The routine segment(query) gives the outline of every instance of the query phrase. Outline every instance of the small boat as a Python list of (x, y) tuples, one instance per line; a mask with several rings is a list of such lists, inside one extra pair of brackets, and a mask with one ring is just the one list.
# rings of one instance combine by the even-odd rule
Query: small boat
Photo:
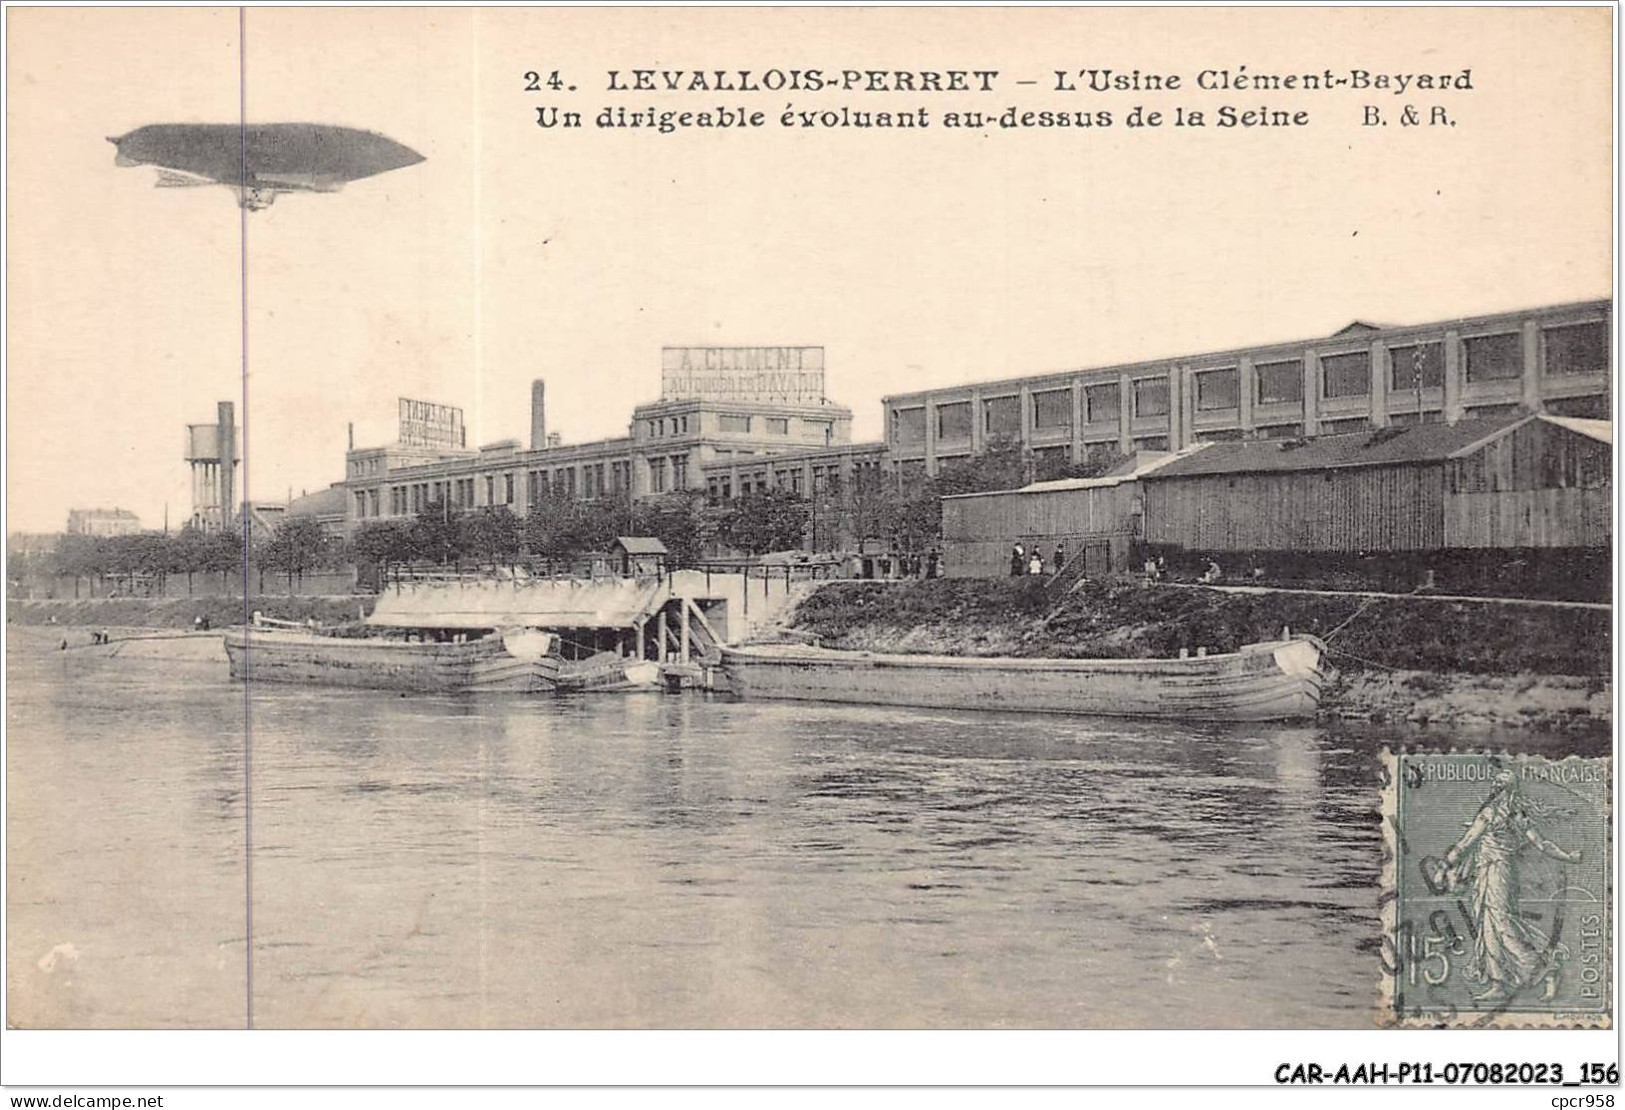
[(722, 649), (722, 666), (737, 697), (775, 698), (940, 708), (1043, 712), (1210, 721), (1272, 721), (1314, 715), (1325, 679), (1321, 666), (1325, 645), (1314, 636), (1284, 634), (1280, 640), (1245, 645), (1233, 653), (1195, 655), (1173, 659), (1079, 659), (905, 655), (833, 650), (790, 643)]
[(579, 660), (561, 662), (555, 689), (561, 693), (618, 691), (659, 688), (660, 666), (657, 662), (627, 657), (607, 650)]
[(278, 622), (227, 631), (224, 640), (232, 677), (255, 681), (425, 692), (493, 692), (544, 693), (553, 691), (561, 664), (554, 635), (537, 629), (471, 630), (440, 641), (406, 638), (363, 628), (364, 635), (340, 635)]

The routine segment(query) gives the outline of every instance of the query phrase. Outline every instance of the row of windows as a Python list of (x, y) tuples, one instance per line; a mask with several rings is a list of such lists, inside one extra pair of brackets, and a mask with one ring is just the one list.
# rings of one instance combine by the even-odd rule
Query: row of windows
[(687, 434), (689, 430), (689, 414), (685, 414), (678, 416), (658, 418), (647, 420), (649, 437), (663, 437), (669, 435)]
[[(806, 493), (807, 474), (801, 466), (776, 469), (770, 473), (773, 481), (769, 482), (769, 471), (764, 469), (740, 474), (738, 487), (740, 496), (777, 487), (801, 496)], [(837, 494), (845, 488), (841, 463), (814, 464), (810, 468), (811, 493), (815, 495)], [(858, 491), (878, 489), (881, 481), (882, 463), (877, 459), (859, 459), (852, 462), (852, 483)], [(714, 501), (731, 499), (734, 493), (732, 476), (727, 474), (709, 475), (706, 484), (707, 496)]]
[[(655, 493), (687, 489), (688, 464), (689, 460), (687, 455), (676, 455), (669, 458), (651, 458), (648, 462), (650, 474), (650, 490)], [(668, 461), (670, 478), (668, 483)]]
[[(1609, 364), (1609, 337), (1606, 323), (1553, 326), (1542, 330), (1543, 368), (1549, 377), (1605, 372)], [(1464, 376), (1468, 382), (1516, 379), (1523, 374), (1523, 346), (1520, 332), (1468, 337), (1462, 343)], [(1426, 342), (1390, 347), (1389, 388), (1393, 391), (1442, 388), (1446, 358), (1443, 342)], [(1368, 396), (1371, 390), (1371, 355), (1368, 350), (1324, 355), (1320, 360), (1322, 395), (1328, 398)], [(1303, 361), (1298, 359), (1258, 363), (1255, 367), (1255, 401), (1262, 405), (1303, 402)], [(1238, 408), (1240, 397), (1239, 368), (1226, 367), (1197, 371), (1195, 378), (1195, 408), (1204, 411)], [(1072, 392), (1066, 387), (1031, 392), (1031, 426), (1036, 430), (1066, 429), (1072, 426)], [(1019, 396), (1005, 396), (982, 400), (982, 430), (988, 437), (1019, 437), (1022, 428)], [(1117, 421), (1121, 414), (1121, 392), (1117, 381), (1084, 386), (1081, 417), (1089, 425)], [(1131, 380), (1132, 411), (1135, 418), (1166, 415), (1170, 409), (1166, 375)], [(956, 401), (935, 405), (937, 439), (952, 442), (971, 439), (973, 417), (971, 401)], [(893, 440), (900, 444), (922, 443), (926, 435), (924, 407), (893, 411)]]

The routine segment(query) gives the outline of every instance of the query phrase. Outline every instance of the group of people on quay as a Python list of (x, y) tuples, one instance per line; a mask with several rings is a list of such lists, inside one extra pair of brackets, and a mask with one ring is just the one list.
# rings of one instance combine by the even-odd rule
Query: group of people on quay
[(1021, 542), (1017, 542), (1013, 547), (1010, 561), (1010, 576), (1015, 577), (1026, 575), (1053, 575), (1061, 573), (1066, 564), (1066, 554), (1064, 542), (1057, 543), (1052, 555), (1046, 560), (1037, 544), (1029, 553)]

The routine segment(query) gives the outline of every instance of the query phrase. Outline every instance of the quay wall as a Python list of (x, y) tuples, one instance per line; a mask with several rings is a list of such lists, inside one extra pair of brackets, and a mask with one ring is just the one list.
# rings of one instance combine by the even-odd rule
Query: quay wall
[(197, 617), (206, 616), (214, 629), (244, 623), (244, 614), (258, 611), (269, 618), (300, 621), (313, 618), (322, 623), (339, 623), (371, 612), (376, 598), (369, 596), (309, 596), (261, 595), (244, 599), (237, 597), (147, 598), (96, 598), (40, 600), (9, 600), (6, 608), (8, 623), (27, 625), (56, 624), (135, 628), (192, 628)]

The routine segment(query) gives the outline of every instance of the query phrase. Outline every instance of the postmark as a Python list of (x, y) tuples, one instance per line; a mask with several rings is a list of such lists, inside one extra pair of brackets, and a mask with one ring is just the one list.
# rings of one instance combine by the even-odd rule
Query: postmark
[(1611, 1027), (1613, 982), (1611, 898), (1611, 761), (1606, 757), (1556, 759), (1471, 752), (1383, 752), (1383, 833), (1380, 1024), (1463, 1027)]

